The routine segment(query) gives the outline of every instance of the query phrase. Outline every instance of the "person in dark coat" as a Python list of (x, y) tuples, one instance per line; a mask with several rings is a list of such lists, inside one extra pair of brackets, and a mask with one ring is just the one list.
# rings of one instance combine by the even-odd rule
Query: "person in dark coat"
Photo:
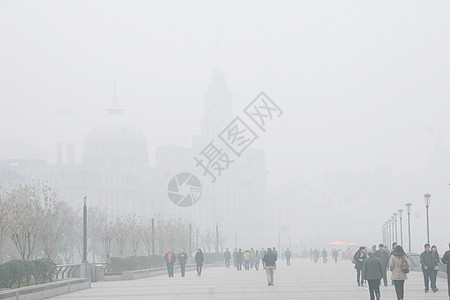
[(168, 276), (171, 277), (175, 277), (173, 276), (174, 272), (174, 264), (176, 260), (176, 256), (173, 252), (172, 254), (172, 249), (169, 249), (167, 253), (164, 256), (164, 260), (165, 260), (168, 272)]
[(326, 249), (324, 248), (322, 251), (322, 255), (323, 263), (327, 263), (328, 253)]
[(381, 278), (383, 278), (383, 267), (380, 259), (373, 254), (376, 254), (372, 251), (369, 251), (368, 254), (369, 257), (364, 261), (363, 268), (363, 279), (368, 281), (369, 288), (370, 300), (375, 300), (380, 300), (380, 288)]
[(265, 262), (263, 260), (264, 254), (265, 256), (266, 251), (263, 247), (260, 253), (260, 257), (262, 262), (263, 269), (265, 270)]
[(204, 256), (202, 251), (199, 247), (195, 256), (195, 260), (197, 272), (197, 276), (201, 277), (203, 262), (204, 264)]
[(364, 281), (362, 277), (362, 271), (364, 264), (364, 262), (367, 257), (366, 252), (366, 248), (362, 246), (361, 246), (358, 251), (354, 254), (355, 267), (354, 267), (357, 271), (357, 280), (358, 286), (364, 286)]
[(332, 257), (335, 262), (336, 264), (337, 262), (338, 256), (338, 252), (336, 248), (335, 247), (332, 251)]
[[(443, 256), (442, 259), (442, 263), (447, 265), (447, 272), (448, 290), (448, 295), (450, 300), (450, 250), (449, 250), (447, 250)], [(450, 242), (449, 244), (449, 249), (450, 249)]]
[(424, 248), (426, 248), (424, 252), (420, 254), (420, 261), (424, 278), (425, 292), (429, 292), (430, 282), (431, 280), (431, 287), (433, 291), (433, 292), (437, 292), (436, 283), (433, 277), (433, 272), (436, 265), (436, 263), (432, 253), (431, 253), (429, 244), (425, 244)]
[(188, 255), (186, 254), (184, 249), (181, 249), (181, 251), (179, 255), (178, 255), (180, 267), (181, 273), (181, 277), (185, 277), (185, 268), (188, 257)]
[(433, 278), (432, 280), (435, 282), (435, 288), (432, 292), (436, 292), (440, 289), (437, 288), (437, 276), (439, 268), (440, 257), (438, 252), (437, 250), (437, 246), (433, 245), (431, 248), (431, 253), (435, 264), (434, 269), (433, 269), (431, 274)]
[(318, 263), (320, 255), (320, 253), (318, 249), (314, 249), (314, 263)]
[(263, 258), (263, 262), (265, 263), (266, 269), (266, 273), (268, 282), (268, 286), (273, 286), (274, 272), (277, 259), (277, 256), (269, 247)]
[(285, 255), (288, 267), (289, 265), (290, 267), (290, 260), (292, 255), (290, 250), (289, 249), (288, 247), (286, 251), (285, 250)]
[(242, 270), (243, 258), (243, 254), (242, 249), (239, 249), (239, 250), (236, 255), (236, 267), (238, 271)]
[[(272, 251), (276, 256), (278, 259), (278, 253), (275, 247), (274, 246)], [(277, 266), (275, 261), (274, 270), (276, 270)]]
[(383, 244), (379, 244), (379, 249), (375, 252), (375, 256), (379, 258), (382, 264), (383, 270), (383, 276), (384, 286), (388, 286), (387, 279), (387, 270), (389, 267), (389, 253), (384, 249), (384, 245)]
[(227, 247), (226, 250), (224, 253), (225, 264), (226, 268), (229, 268), (230, 266), (231, 254), (229, 250), (228, 249)]

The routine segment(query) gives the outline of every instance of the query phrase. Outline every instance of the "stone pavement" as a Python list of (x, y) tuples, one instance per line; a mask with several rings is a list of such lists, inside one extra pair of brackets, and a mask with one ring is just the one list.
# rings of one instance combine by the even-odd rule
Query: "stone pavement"
[[(275, 273), (275, 286), (271, 287), (267, 286), (265, 271), (237, 271), (232, 268), (228, 269), (224, 267), (211, 267), (204, 269), (201, 279), (193, 272), (188, 272), (186, 278), (182, 278), (177, 273), (175, 278), (160, 276), (130, 281), (102, 282), (92, 284), (92, 288), (52, 298), (53, 299), (86, 299), (93, 300), (128, 299), (133, 300), (144, 299), (149, 300), (184, 299), (193, 299), (197, 300), (208, 299), (236, 300), (241, 299), (300, 299), (304, 300), (321, 299), (363, 300), (369, 298), (368, 289), (364, 287), (357, 287), (355, 271), (350, 261), (324, 264), (315, 264), (309, 260), (292, 260), (292, 267), (285, 267), (285, 261), (279, 261), (279, 265)], [(438, 299), (448, 299), (446, 279), (438, 278), (438, 284), (439, 292), (425, 294), (423, 290), (423, 281), (421, 273), (413, 272), (408, 274), (409, 279), (405, 284), (405, 299), (411, 300)], [(381, 299), (396, 299), (394, 286), (385, 287), (381, 286)]]

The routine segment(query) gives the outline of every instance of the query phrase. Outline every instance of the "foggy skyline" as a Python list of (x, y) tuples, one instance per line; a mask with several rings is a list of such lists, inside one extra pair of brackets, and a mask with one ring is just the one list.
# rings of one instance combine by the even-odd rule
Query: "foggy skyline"
[[(262, 90), (286, 108), (284, 120), (275, 125), (256, 145), (266, 151), (268, 169), (276, 174), (275, 178), (292, 173), (294, 168), (306, 171), (348, 169), (369, 169), (378, 164), (389, 166), (398, 174), (418, 172), (426, 163), (440, 133), (446, 141), (450, 140), (448, 129), (449, 69), (450, 27), (445, 8), (449, 8), (448, 2), (436, 0), (434, 6), (424, 2), (389, 3), (389, 10), (385, 9), (388, 2), (364, 3), (356, 1), (316, 3), (288, 3), (284, 6), (273, 7), (265, 2), (254, 5), (232, 2), (226, 4), (214, 3), (223, 9), (211, 9), (212, 3), (206, 2), (150, 5), (144, 2), (132, 2), (126, 5), (116, 2), (46, 2), (22, 4), (7, 0), (2, 4), (0, 37), (6, 47), (2, 47), (0, 79), (3, 83), (0, 90), (2, 123), (9, 128), (0, 134), (0, 141), (20, 139), (49, 152), (49, 160), (54, 161), (55, 143), (60, 142), (75, 142), (78, 156), (86, 133), (98, 124), (113, 96), (113, 81), (117, 80), (118, 97), (127, 114), (146, 134), (150, 152), (157, 146), (165, 143), (188, 144), (192, 135), (198, 134), (203, 107), (203, 98), (211, 73), (219, 58), (219, 67), (223, 69), (233, 98), (233, 111), (237, 113)], [(269, 22), (264, 15), (269, 9), (273, 17)], [(281, 147), (287, 153), (278, 155)], [(172, 126), (180, 122), (183, 126)]]
[[(0, 5), (0, 83), (0, 123), (3, 129), (0, 133), (0, 142), (20, 140), (48, 152), (48, 162), (56, 162), (56, 143), (75, 143), (76, 158), (79, 162), (85, 137), (90, 130), (101, 125), (114, 93), (114, 81), (117, 81), (117, 95), (131, 125), (143, 131), (147, 140), (151, 166), (155, 163), (154, 148), (165, 144), (190, 145), (192, 136), (200, 134), (204, 97), (214, 67), (223, 69), (233, 100), (233, 112), (236, 116), (262, 90), (282, 107), (285, 114), (253, 145), (265, 151), (269, 189), (294, 181), (294, 177), (333, 173), (340, 170), (372, 170), (377, 166), (389, 168), (397, 182), (434, 174), (448, 175), (448, 166), (439, 164), (439, 160), (445, 162), (448, 155), (445, 150), (432, 171), (427, 166), (437, 143), (444, 147), (450, 145), (450, 89), (450, 22), (448, 1), (354, 1), (284, 2), (276, 6), (270, 2), (208, 1), (183, 2), (57, 1), (21, 2), (4, 0)], [(415, 192), (397, 187), (396, 203), (421, 200), (424, 191), (436, 195), (422, 182)], [(435, 184), (445, 189), (450, 178), (441, 178)], [(446, 194), (440, 191), (437, 199), (444, 199)]]

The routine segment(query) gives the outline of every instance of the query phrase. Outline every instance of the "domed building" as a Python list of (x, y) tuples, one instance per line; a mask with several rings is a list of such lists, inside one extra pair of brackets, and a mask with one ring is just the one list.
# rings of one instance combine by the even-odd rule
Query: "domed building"
[(88, 196), (89, 206), (103, 209), (113, 214), (139, 213), (144, 216), (150, 216), (150, 201), (152, 188), (146, 138), (143, 133), (134, 126), (130, 120), (126, 118), (124, 109), (118, 105), (118, 98), (114, 96), (111, 107), (108, 108), (105, 122), (100, 126), (91, 130), (86, 136), (82, 154), (81, 163), (76, 165), (62, 164), (53, 168), (46, 179), (59, 192), (62, 199), (74, 205), (74, 207), (79, 207), (84, 195)]

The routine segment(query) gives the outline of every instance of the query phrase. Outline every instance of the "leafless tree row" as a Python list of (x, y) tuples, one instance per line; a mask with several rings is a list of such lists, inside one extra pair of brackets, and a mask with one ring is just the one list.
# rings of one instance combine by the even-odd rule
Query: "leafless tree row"
[[(82, 218), (80, 214), (73, 211), (69, 205), (60, 199), (57, 193), (45, 184), (41, 182), (34, 182), (29, 185), (22, 186), (8, 193), (0, 194), (0, 253), (7, 254), (8, 259), (19, 258), (27, 260), (40, 257), (47, 257), (58, 263), (70, 263), (82, 257)], [(88, 249), (90, 261), (109, 261), (112, 256), (124, 257), (134, 255), (152, 255), (153, 246), (157, 255), (161, 255), (171, 248), (177, 251), (189, 248), (189, 221), (184, 219), (171, 217), (165, 218), (161, 215), (155, 215), (154, 237), (152, 229), (152, 220), (132, 214), (114, 216), (109, 212), (93, 207), (88, 209)], [(216, 238), (213, 230), (204, 232), (199, 235), (200, 247), (209, 252), (215, 251)], [(222, 234), (219, 244), (223, 251), (224, 240)], [(192, 248), (196, 246), (193, 235)]]

